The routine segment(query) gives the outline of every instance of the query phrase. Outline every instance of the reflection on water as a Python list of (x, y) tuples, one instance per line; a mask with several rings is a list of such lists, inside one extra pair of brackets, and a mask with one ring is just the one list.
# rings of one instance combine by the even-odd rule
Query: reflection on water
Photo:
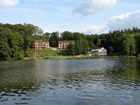
[(118, 59), (104, 58), (100, 58), (96, 59), (72, 60), (46, 60), (28, 61), (6, 62), (1, 62), (0, 65), (0, 105), (139, 105), (140, 101), (139, 99), (140, 95), (140, 60), (133, 58), (122, 58)]

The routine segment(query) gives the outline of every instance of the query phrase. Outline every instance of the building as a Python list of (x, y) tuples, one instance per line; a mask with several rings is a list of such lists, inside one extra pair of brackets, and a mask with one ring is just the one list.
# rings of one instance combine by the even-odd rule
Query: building
[(106, 49), (102, 47), (101, 49), (97, 49), (91, 50), (91, 54), (95, 56), (107, 56), (107, 50)]
[(59, 41), (58, 44), (58, 49), (64, 50), (65, 49), (69, 46), (67, 45), (74, 44), (74, 41)]
[(33, 44), (33, 48), (42, 49), (48, 49), (49, 47), (49, 42), (41, 41), (43, 40), (37, 40), (39, 41), (35, 41)]

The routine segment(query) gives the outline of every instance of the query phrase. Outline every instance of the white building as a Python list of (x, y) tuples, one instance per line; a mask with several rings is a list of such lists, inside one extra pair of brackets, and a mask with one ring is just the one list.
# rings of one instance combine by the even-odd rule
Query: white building
[(95, 56), (107, 56), (107, 51), (103, 46), (101, 49), (97, 49), (91, 50), (91, 54)]

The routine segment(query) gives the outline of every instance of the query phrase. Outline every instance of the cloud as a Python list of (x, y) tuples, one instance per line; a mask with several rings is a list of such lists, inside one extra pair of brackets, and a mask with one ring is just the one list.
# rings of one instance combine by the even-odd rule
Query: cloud
[(118, 30), (123, 29), (136, 27), (140, 28), (140, 10), (137, 10), (137, 11), (126, 13), (116, 16), (112, 17), (109, 22), (108, 25), (108, 27), (112, 30)]
[(89, 27), (88, 27), (82, 31), (83, 33), (88, 34), (100, 34), (109, 32), (109, 28), (106, 26), (91, 26)]
[(0, 0), (0, 7), (12, 7), (18, 4), (20, 2), (17, 0)]
[(98, 11), (107, 7), (115, 5), (117, 2), (117, 0), (83, 0), (83, 1), (78, 8), (74, 9), (73, 11), (74, 13), (78, 13), (84, 15), (89, 15), (94, 13)]

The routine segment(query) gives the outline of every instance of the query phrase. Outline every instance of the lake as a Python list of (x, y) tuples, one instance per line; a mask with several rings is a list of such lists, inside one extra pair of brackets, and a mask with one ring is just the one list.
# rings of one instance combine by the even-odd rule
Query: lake
[(0, 64), (0, 105), (140, 105), (140, 60), (136, 58), (98, 58), (96, 59), (77, 59), (59, 60), (44, 60), (24, 61), (2, 62)]

